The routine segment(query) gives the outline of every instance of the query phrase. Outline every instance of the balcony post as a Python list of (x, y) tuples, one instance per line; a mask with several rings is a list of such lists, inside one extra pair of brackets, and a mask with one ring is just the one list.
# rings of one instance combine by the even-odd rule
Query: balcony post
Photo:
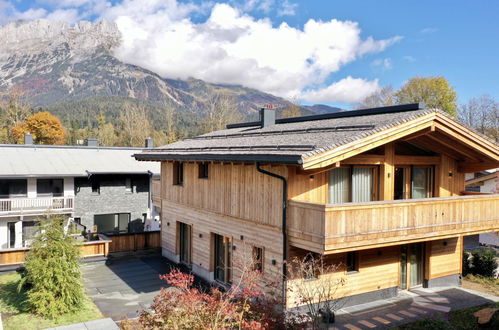
[(384, 156), (385, 159), (380, 171), (380, 200), (394, 200), (394, 187), (395, 163), (394, 165), (395, 154), (394, 143), (390, 143), (385, 145)]

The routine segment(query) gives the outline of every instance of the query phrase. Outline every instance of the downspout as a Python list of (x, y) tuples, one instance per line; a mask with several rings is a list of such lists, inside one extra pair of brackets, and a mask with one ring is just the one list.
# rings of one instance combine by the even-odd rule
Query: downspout
[(260, 167), (261, 166), (260, 162), (256, 162), (256, 167), (257, 171), (261, 173), (282, 180), (282, 188), (283, 192), (282, 197), (282, 227), (283, 249), (283, 259), (282, 274), (283, 306), (283, 310), (287, 309), (286, 308), (286, 304), (287, 286), (286, 282), (287, 274), (287, 261), (288, 255), (287, 250), (288, 240), (286, 228), (287, 212), (287, 179), (284, 177), (274, 173), (265, 170)]

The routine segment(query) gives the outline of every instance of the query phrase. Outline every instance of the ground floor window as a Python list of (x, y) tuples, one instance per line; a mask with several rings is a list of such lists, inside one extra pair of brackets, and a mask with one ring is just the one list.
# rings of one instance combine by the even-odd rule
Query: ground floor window
[(231, 257), (232, 241), (229, 237), (225, 237), (217, 234), (213, 234), (213, 241), (214, 251), (213, 255), (214, 261), (214, 276), (215, 280), (226, 283), (231, 283)]
[(7, 237), (8, 247), (11, 248), (15, 248), (16, 236), (15, 226), (16, 222), (8, 222), (7, 225)]
[(358, 272), (359, 270), (358, 252), (356, 251), (352, 252), (347, 252), (346, 257), (346, 267), (347, 273), (354, 272)]
[(32, 242), (38, 231), (39, 227), (39, 222), (37, 221), (23, 221), (22, 224), (22, 237), (23, 247), (27, 247), (31, 246)]
[(256, 270), (260, 272), (263, 272), (263, 261), (264, 253), (263, 248), (254, 246), (252, 249), (252, 256), (253, 270)]
[(113, 214), (94, 215), (94, 224), (96, 227), (96, 231), (100, 233), (127, 233), (129, 230), (129, 225), (131, 216), (130, 213), (117, 213)]
[(192, 227), (189, 225), (178, 221), (178, 246), (180, 258), (180, 262), (187, 264), (191, 263), (192, 239)]

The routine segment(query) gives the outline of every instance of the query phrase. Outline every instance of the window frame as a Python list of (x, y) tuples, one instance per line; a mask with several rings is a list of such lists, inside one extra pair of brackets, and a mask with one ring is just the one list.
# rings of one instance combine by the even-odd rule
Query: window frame
[(354, 274), (359, 272), (359, 252), (357, 251), (349, 251), (351, 252), (346, 252), (345, 257), (345, 268), (346, 274)]
[[(37, 197), (64, 197), (64, 179), (62, 178), (38, 178), (36, 181), (36, 191)], [(52, 192), (48, 193), (41, 193), (40, 191), (40, 187), (42, 182), (50, 182), (49, 186)], [(62, 182), (61, 187), (61, 192), (59, 193), (54, 193), (54, 187), (57, 185), (53, 184), (57, 181)]]
[(198, 163), (198, 178), (201, 179), (208, 179), (209, 177), (209, 163)]
[(258, 246), (252, 246), (252, 270), (254, 271), (258, 271), (263, 274), (264, 272), (264, 256), (265, 252), (264, 247)]
[(175, 161), (177, 162), (173, 162), (172, 171), (173, 185), (178, 186), (183, 186), (184, 182), (184, 164), (183, 162), (179, 162)]

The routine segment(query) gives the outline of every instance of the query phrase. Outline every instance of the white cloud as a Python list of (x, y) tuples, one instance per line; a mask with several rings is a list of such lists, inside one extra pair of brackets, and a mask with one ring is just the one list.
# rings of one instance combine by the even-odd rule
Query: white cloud
[[(44, 15), (49, 19), (66, 21), (72, 23), (82, 18), (107, 19), (116, 22), (122, 34), (123, 45), (114, 53), (120, 60), (146, 68), (168, 78), (183, 78), (194, 77), (210, 82), (244, 85), (287, 98), (301, 96), (305, 102), (320, 99), (325, 102), (356, 101), (377, 88), (377, 80), (370, 81), (349, 77), (323, 88), (325, 81), (330, 81), (330, 76), (347, 64), (357, 60), (364, 55), (381, 52), (402, 38), (398, 36), (377, 41), (372, 37), (362, 38), (359, 26), (356, 22), (335, 20), (323, 21), (310, 19), (301, 27), (291, 27), (285, 21), (277, 26), (267, 18), (257, 19), (248, 13), (255, 11), (267, 13), (271, 11), (279, 15), (293, 15), (297, 6), (289, 1), (259, 0), (234, 1), (229, 4), (204, 1), (198, 4), (173, 0), (123, 0), (114, 4), (107, 0), (37, 0), (56, 8), (51, 12), (34, 11), (15, 14), (35, 17)], [(14, 10), (5, 0), (0, 0), (0, 22), (2, 22), (2, 5)], [(392, 65), (388, 61), (385, 66)]]
[(384, 70), (391, 70), (393, 66), (392, 67), (392, 62), (390, 58), (381, 58), (379, 59), (375, 59), (375, 60), (371, 62), (371, 66), (375, 67), (379, 67)]
[(81, 17), (77, 9), (58, 9), (48, 14), (45, 18), (49, 20), (56, 21), (61, 21), (70, 23), (74, 23), (81, 19)]
[(296, 15), (296, 10), (298, 6), (298, 4), (289, 2), (288, 0), (285, 0), (277, 11), (277, 15), (280, 16), (292, 16)]
[(409, 56), (403, 56), (403, 59), (408, 62), (412, 63), (416, 61), (416, 60), (413, 56), (407, 55)]
[(302, 93), (301, 98), (311, 102), (331, 102), (332, 99), (336, 102), (353, 103), (359, 102), (380, 89), (379, 83), (377, 79), (370, 81), (364, 79), (354, 78), (349, 76), (324, 88), (315, 90), (309, 90)]
[(29, 21), (45, 17), (47, 15), (47, 11), (42, 8), (38, 8), (40, 9), (29, 9), (23, 12), (19, 12), (15, 15), (17, 20), (18, 19)]
[(419, 31), (422, 34), (430, 34), (435, 33), (439, 31), (439, 29), (431, 27), (426, 27), (428, 28), (425, 28)]
[[(168, 2), (149, 0), (147, 6), (140, 1), (129, 0), (104, 12), (103, 17), (116, 21), (120, 30), (123, 34), (123, 46), (117, 50), (116, 56), (126, 62), (144, 67), (165, 77), (182, 78), (194, 77), (216, 83), (240, 84), (285, 97), (301, 95), (302, 91), (313, 86), (320, 86), (330, 75), (346, 64), (354, 61), (364, 54), (380, 52), (401, 38), (397, 37), (383, 40), (364, 39), (360, 37), (361, 30), (356, 22), (332, 20), (324, 22), (311, 19), (301, 29), (289, 26), (285, 22), (275, 28), (269, 19), (257, 19), (227, 4), (215, 4), (205, 22), (195, 23), (188, 17), (199, 8), (195, 6), (180, 4), (175, 1)], [(344, 86), (347, 81), (352, 86), (350, 79), (335, 87)], [(332, 97), (327, 102), (333, 102), (338, 100)], [(328, 93), (333, 97), (340, 93)], [(309, 92), (302, 95), (313, 95)]]

